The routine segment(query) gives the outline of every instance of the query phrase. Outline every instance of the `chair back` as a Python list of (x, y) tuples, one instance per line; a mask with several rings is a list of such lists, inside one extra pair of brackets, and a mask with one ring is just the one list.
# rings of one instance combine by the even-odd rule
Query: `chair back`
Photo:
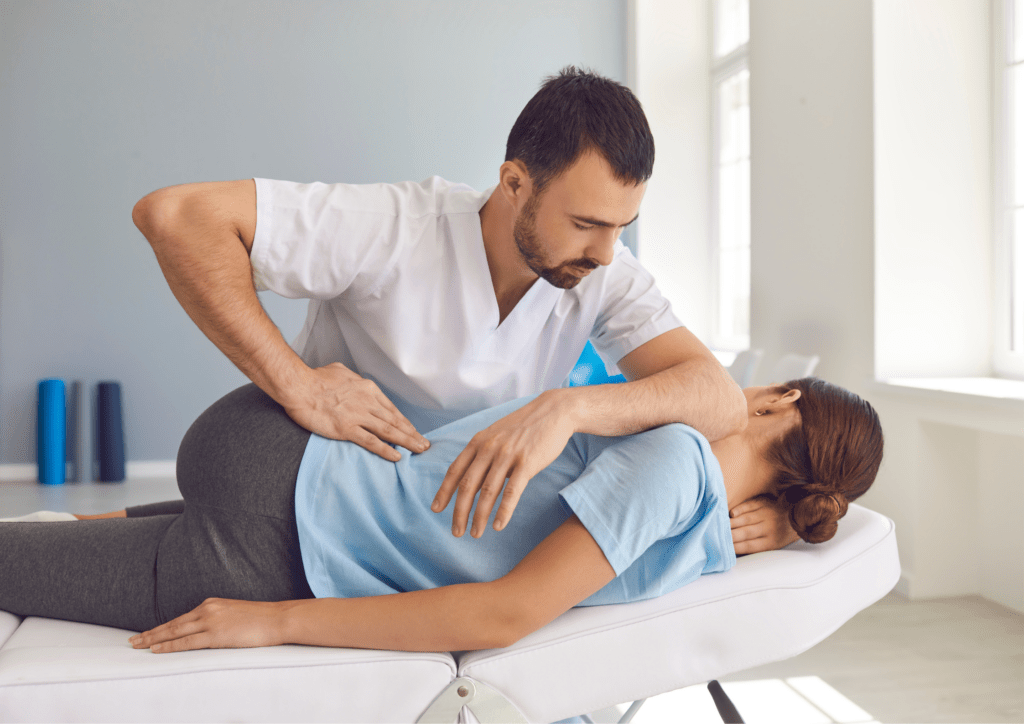
[(728, 372), (741, 388), (750, 386), (757, 368), (763, 356), (763, 350), (759, 349), (752, 349), (739, 352), (733, 362), (728, 368)]

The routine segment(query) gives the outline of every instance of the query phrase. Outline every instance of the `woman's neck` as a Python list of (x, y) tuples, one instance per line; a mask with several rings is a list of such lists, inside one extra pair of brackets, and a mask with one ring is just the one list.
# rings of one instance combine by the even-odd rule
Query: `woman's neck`
[(770, 488), (773, 475), (772, 467), (763, 459), (763, 453), (753, 437), (742, 432), (711, 443), (711, 448), (722, 470), (730, 510), (745, 501), (767, 492)]

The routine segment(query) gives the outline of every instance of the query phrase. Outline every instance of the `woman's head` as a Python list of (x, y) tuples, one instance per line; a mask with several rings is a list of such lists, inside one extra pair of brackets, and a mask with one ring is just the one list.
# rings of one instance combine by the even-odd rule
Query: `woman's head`
[[(881, 462), (883, 450), (883, 435), (878, 415), (869, 403), (845, 389), (816, 378), (803, 378), (767, 388), (780, 399), (789, 399), (789, 410), (800, 415), (788, 429), (768, 443), (765, 457), (775, 472), (774, 482), (767, 496), (788, 513), (790, 524), (803, 540), (813, 543), (823, 542), (832, 538), (837, 530), (837, 522), (847, 511), (849, 502), (861, 496), (873, 483)], [(748, 394), (752, 415), (757, 415), (755, 395)]]

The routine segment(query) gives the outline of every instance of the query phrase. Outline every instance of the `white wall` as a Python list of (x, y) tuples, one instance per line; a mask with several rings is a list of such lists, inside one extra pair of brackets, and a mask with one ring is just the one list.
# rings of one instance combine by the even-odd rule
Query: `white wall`
[[(904, 377), (986, 376), (992, 371), (993, 118), (991, 107), (993, 30), (990, 3), (955, 0), (903, 0), (873, 4), (875, 101), (876, 295), (875, 375), (880, 379)], [(934, 393), (909, 394), (880, 386), (875, 401), (888, 431), (888, 461), (879, 478), (875, 505), (897, 521), (904, 573), (900, 589), (915, 598), (977, 593), (1024, 612), (1024, 547), (1019, 543), (1017, 513), (1024, 504), (1024, 404)]]
[(638, 220), (639, 258), (656, 276), (659, 287), (672, 304), (677, 316), (700, 338), (707, 343), (711, 330), (712, 277), (709, 240), (710, 116), (709, 48), (710, 38), (709, 4), (703, 0), (631, 0), (629, 7), (635, 32), (631, 78), (648, 118), (655, 139), (656, 162)]
[(788, 352), (820, 355), (817, 375), (859, 392), (872, 373), (873, 301), (873, 206), (871, 4), (863, 0), (775, 0), (750, 3), (751, 177), (751, 347), (766, 350), (760, 382), (775, 359)]
[(896, 377), (982, 376), (991, 373), (992, 118), (990, 108), (991, 68), (989, 2), (954, 0), (902, 0), (874, 3), (874, 47), (876, 203), (876, 374), (880, 380)]

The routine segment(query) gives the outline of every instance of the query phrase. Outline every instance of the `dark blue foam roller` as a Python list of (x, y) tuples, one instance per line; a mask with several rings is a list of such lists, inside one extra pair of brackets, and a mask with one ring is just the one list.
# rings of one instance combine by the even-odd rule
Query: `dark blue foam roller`
[(125, 480), (125, 449), (124, 444), (121, 388), (119, 382), (99, 382), (97, 390), (97, 426), (99, 469), (99, 480), (103, 482), (118, 482)]

